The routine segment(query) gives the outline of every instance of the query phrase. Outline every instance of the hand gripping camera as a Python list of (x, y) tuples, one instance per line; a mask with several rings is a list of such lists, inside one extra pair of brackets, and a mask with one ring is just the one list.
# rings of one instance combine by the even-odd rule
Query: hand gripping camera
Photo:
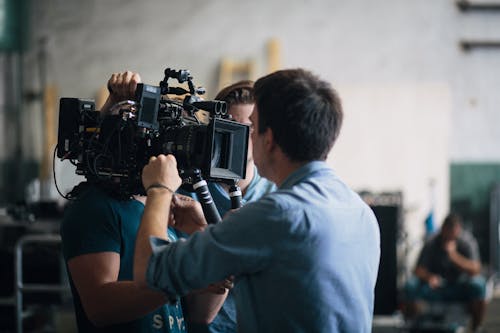
[[(167, 68), (163, 79), (158, 86), (139, 84), (136, 91), (135, 100), (121, 102), (113, 106), (107, 114), (96, 111), (94, 101), (76, 98), (60, 98), (60, 104), (57, 155), (62, 160), (70, 160), (76, 167), (76, 174), (85, 176), (87, 181), (95, 183), (121, 197), (127, 198), (135, 194), (144, 194), (141, 179), (141, 172), (150, 157), (162, 154), (173, 154), (176, 158), (180, 174), (185, 183), (193, 184), (200, 179), (231, 184), (245, 177), (249, 132), (249, 127), (229, 119), (225, 102), (219, 101), (204, 101), (198, 96), (204, 93), (204, 88), (196, 87), (188, 70), (174, 70)], [(187, 83), (188, 89), (178, 86), (170, 87), (168, 83), (169, 78), (175, 79), (180, 83)], [(202, 110), (209, 114), (208, 122), (202, 122), (197, 113)], [(171, 95), (184, 96), (184, 98), (170, 98)]]

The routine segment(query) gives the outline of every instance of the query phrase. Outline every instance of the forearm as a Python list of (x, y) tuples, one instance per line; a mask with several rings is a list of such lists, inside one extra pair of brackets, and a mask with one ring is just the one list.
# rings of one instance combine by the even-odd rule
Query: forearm
[(454, 251), (449, 254), (449, 256), (450, 260), (461, 270), (466, 273), (472, 276), (475, 275), (479, 274), (481, 269), (481, 266), (479, 262), (474, 260), (471, 260), (463, 256), (458, 252)]
[(417, 266), (414, 273), (415, 273), (416, 276), (423, 281), (428, 282), (435, 274), (432, 273), (428, 271), (425, 267), (421, 266)]
[(111, 108), (115, 103), (112, 99), (111, 97), (108, 97), (104, 104), (102, 105), (101, 110), (100, 110), (102, 114), (107, 114), (109, 113)]
[(170, 203), (172, 198), (172, 193), (164, 189), (158, 188), (154, 188), (148, 191), (148, 195), (140, 226), (137, 234), (134, 259), (134, 280), (142, 284), (145, 284), (146, 278), (146, 272), (148, 264), (152, 251), (149, 241), (149, 237), (153, 236), (166, 239), (167, 235), (168, 219), (170, 207)]
[(104, 284), (94, 291), (91, 299), (87, 299), (83, 304), (87, 316), (95, 326), (106, 326), (114, 324), (126, 322), (140, 318), (167, 302), (167, 298), (161, 292), (157, 292), (138, 285), (132, 281), (117, 281)]
[(208, 324), (212, 322), (218, 313), (224, 302), (228, 294), (228, 290), (223, 294), (215, 294), (215, 293), (203, 290), (204, 291), (195, 292), (188, 294), (185, 298), (187, 309), (187, 313), (186, 315), (191, 322), (203, 324)]

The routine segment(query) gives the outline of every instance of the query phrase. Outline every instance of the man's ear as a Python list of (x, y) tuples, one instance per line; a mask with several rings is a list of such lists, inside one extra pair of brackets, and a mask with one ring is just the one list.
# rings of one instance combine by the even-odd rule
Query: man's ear
[(276, 142), (275, 142), (273, 133), (271, 128), (268, 127), (265, 132), (264, 135), (264, 145), (267, 152), (270, 152), (274, 150), (276, 146)]

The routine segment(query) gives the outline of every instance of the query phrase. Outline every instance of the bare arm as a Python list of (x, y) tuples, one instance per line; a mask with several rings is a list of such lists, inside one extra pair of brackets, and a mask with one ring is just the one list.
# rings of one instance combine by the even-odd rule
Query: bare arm
[[(146, 285), (146, 273), (148, 264), (152, 251), (149, 241), (150, 236), (167, 239), (166, 231), (170, 214), (170, 207), (174, 191), (180, 186), (181, 180), (178, 174), (176, 161), (173, 155), (160, 155), (157, 157), (151, 157), (149, 162), (144, 168), (142, 174), (143, 185), (147, 192), (147, 196), (146, 203), (137, 236), (136, 241), (134, 260), (134, 280), (142, 285)], [(154, 184), (164, 186), (149, 188)]]
[(440, 286), (442, 281), (442, 280), (440, 276), (436, 274), (434, 274), (429, 271), (424, 266), (418, 265), (415, 270), (415, 274), (418, 278), (427, 283), (428, 283), (431, 288), (434, 289)]
[[(187, 310), (186, 317), (192, 322), (204, 324), (208, 324), (213, 321), (225, 301), (229, 289), (233, 287), (232, 279), (228, 279), (211, 285), (205, 289), (195, 291), (184, 297)], [(176, 194), (172, 201), (172, 215), (171, 224), (177, 229), (187, 234), (191, 234), (198, 231), (203, 231), (207, 225), (200, 203), (187, 196)]]
[(220, 310), (227, 296), (228, 292), (227, 290), (222, 294), (215, 294), (209, 289), (201, 291), (192, 293), (188, 295), (184, 298), (187, 310), (187, 316), (190, 321), (197, 323), (204, 324), (208, 324), (212, 322), (215, 318)]
[(118, 323), (125, 322), (139, 318), (154, 310), (166, 302), (165, 296), (161, 293), (141, 288), (134, 281), (117, 281), (120, 267), (120, 257), (118, 253), (112, 252), (101, 252), (78, 256), (68, 261), (68, 268), (79, 295), (85, 312), (90, 321), (97, 326), (105, 326)]
[(137, 84), (141, 82), (141, 78), (138, 73), (134, 73), (130, 71), (127, 71), (122, 73), (113, 73), (108, 82), (107, 86), (110, 94), (104, 104), (101, 108), (101, 112), (105, 113), (109, 112), (112, 106), (121, 101), (126, 100), (132, 99), (135, 97), (135, 93), (137, 86)]
[[(147, 199), (136, 242), (134, 262), (134, 280), (146, 286), (146, 273), (148, 264), (152, 251), (148, 237), (153, 236), (165, 239), (169, 217), (173, 215), (171, 222), (175, 227), (189, 234), (206, 228), (206, 223), (199, 203), (187, 197), (181, 196), (174, 198), (172, 192), (180, 186), (180, 180), (176, 167), (176, 159), (171, 155), (167, 156), (161, 155), (157, 158), (152, 157), (148, 165), (144, 168), (142, 176), (144, 188), (148, 189), (153, 184), (166, 185), (169, 189), (159, 187), (147, 190)], [(191, 304), (188, 315), (200, 322), (209, 323), (214, 319), (226, 298), (226, 293), (219, 294), (208, 292), (191, 293), (186, 299)], [(174, 214), (170, 213), (172, 208)]]
[(227, 297), (229, 290), (233, 288), (234, 284), (233, 285), (234, 278), (231, 277), (220, 282), (212, 284), (207, 288), (193, 292), (185, 297), (185, 301), (188, 313), (187, 314), (188, 320), (195, 323), (208, 324), (213, 321), (224, 303)]
[(458, 252), (456, 246), (456, 242), (450, 242), (444, 246), (451, 261), (461, 270), (466, 273), (472, 276), (479, 274), (481, 270), (481, 265), (479, 261), (469, 259), (464, 256)]
[(154, 236), (160, 238), (167, 239), (166, 231), (168, 226), (168, 220), (170, 209), (170, 204), (173, 193), (165, 189), (159, 188), (151, 188), (148, 192), (146, 203), (136, 240), (134, 260), (134, 280), (141, 284), (142, 286), (146, 286), (146, 273), (148, 264), (152, 251), (149, 241), (149, 236)]

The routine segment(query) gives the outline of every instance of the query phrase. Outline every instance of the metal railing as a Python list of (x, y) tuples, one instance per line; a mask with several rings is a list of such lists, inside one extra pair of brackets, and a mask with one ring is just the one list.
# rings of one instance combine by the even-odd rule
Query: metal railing
[[(60, 293), (62, 294), (69, 291), (69, 285), (64, 274), (65, 270), (61, 268), (61, 282), (57, 284), (24, 283), (23, 276), (23, 253), (24, 247), (28, 244), (60, 244), (61, 240), (60, 236), (55, 234), (28, 234), (20, 237), (15, 246), (14, 262), (15, 270), (14, 288), (16, 312), (16, 331), (19, 333), (23, 333), (23, 318), (24, 314), (23, 309), (23, 293), (35, 293), (39, 292), (48, 293)], [(63, 263), (60, 267), (64, 267)]]

